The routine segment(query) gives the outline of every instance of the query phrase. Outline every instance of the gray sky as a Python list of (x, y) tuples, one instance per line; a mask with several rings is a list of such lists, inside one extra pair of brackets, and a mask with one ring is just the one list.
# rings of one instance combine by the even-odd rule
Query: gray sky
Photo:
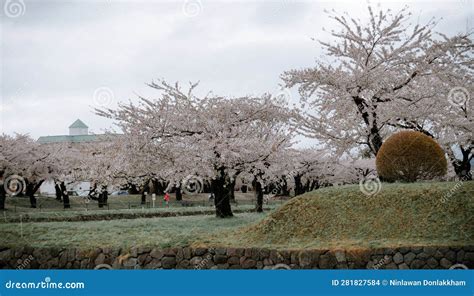
[[(367, 17), (367, 1), (297, 1), (293, 0), (273, 1), (125, 1), (107, 0), (97, 1), (1, 0), (1, 65), (0, 132), (11, 134), (15, 132), (28, 133), (35, 138), (46, 135), (68, 134), (67, 126), (80, 117), (96, 134), (111, 126), (111, 122), (93, 114), (91, 109), (105, 105), (112, 108), (119, 101), (136, 101), (136, 94), (152, 97), (157, 93), (144, 84), (160, 77), (172, 82), (200, 81), (199, 92), (205, 93), (212, 89), (217, 94), (235, 96), (268, 92), (278, 93), (279, 75), (285, 70), (314, 65), (314, 61), (321, 55), (318, 44), (310, 38), (326, 40), (329, 36), (321, 28), (334, 29), (334, 23), (327, 18), (324, 9), (350, 12), (350, 16), (363, 19)], [(434, 16), (443, 18), (436, 30), (450, 35), (473, 27), (474, 9), (472, 0), (452, 0), (448, 1), (371, 1), (375, 5), (380, 2), (382, 8), (399, 9), (408, 3), (413, 13), (413, 22), (425, 22)]]

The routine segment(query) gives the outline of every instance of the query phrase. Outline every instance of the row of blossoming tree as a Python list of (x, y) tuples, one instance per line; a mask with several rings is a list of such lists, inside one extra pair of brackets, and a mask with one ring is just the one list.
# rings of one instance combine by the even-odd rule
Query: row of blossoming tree
[[(281, 76), (284, 86), (288, 88), (296, 87), (300, 96), (299, 103), (291, 107), (287, 98), (265, 94), (260, 96), (226, 97), (212, 93), (202, 96), (196, 94), (197, 83), (186, 87), (161, 80), (148, 84), (159, 93), (156, 100), (140, 97), (138, 103), (119, 104), (116, 109), (95, 109), (96, 114), (112, 119), (120, 129), (120, 135), (103, 142), (71, 147), (64, 145), (40, 145), (23, 135), (0, 137), (2, 174), (22, 174), (26, 181), (26, 192), (33, 206), (35, 192), (45, 179), (52, 178), (58, 183), (58, 194), (68, 200), (64, 181), (93, 180), (94, 188), (116, 184), (133, 186), (144, 195), (145, 191), (155, 190), (159, 186), (175, 189), (179, 199), (184, 181), (192, 175), (207, 181), (215, 197), (216, 216), (221, 217), (232, 217), (231, 202), (237, 178), (249, 181), (255, 191), (258, 212), (262, 210), (264, 188), (280, 194), (289, 194), (290, 183), (295, 195), (329, 184), (354, 182), (373, 172), (373, 164), (365, 160), (375, 156), (388, 136), (400, 129), (417, 130), (435, 139), (443, 146), (457, 177), (470, 180), (470, 163), (473, 157), (473, 143), (474, 117), (469, 102), (474, 85), (473, 72), (473, 44), (468, 33), (450, 37), (434, 32), (436, 21), (414, 25), (409, 24), (410, 16), (406, 8), (398, 12), (382, 11), (376, 12), (369, 6), (369, 21), (365, 22), (342, 15), (329, 14), (341, 29), (331, 31), (332, 39), (320, 42), (325, 54), (314, 67), (286, 71)], [(313, 149), (295, 149), (294, 144), (297, 134), (317, 139), (319, 144)]]

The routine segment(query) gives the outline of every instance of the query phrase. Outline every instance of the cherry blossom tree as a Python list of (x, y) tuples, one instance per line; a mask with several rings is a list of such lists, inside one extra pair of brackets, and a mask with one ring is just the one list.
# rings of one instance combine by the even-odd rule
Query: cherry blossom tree
[[(457, 145), (463, 152), (463, 167), (472, 157), (472, 112), (461, 107), (456, 110), (448, 107), (447, 102), (448, 92), (455, 86), (462, 87), (472, 92), (472, 42), (465, 33), (450, 37), (432, 32), (437, 23), (433, 19), (424, 25), (410, 25), (410, 14), (406, 8), (394, 13), (389, 10), (374, 11), (370, 6), (368, 23), (350, 17), (346, 14), (341, 15), (331, 14), (330, 16), (342, 29), (338, 31), (330, 31), (334, 41), (319, 41), (326, 54), (315, 67), (285, 71), (281, 77), (287, 87), (297, 86), (301, 96), (302, 110), (310, 109), (304, 112), (300, 122), (300, 130), (304, 135), (316, 138), (339, 154), (367, 146), (372, 155), (376, 155), (386, 137), (396, 129), (405, 128), (432, 131), (437, 130), (448, 146)], [(433, 115), (420, 118), (420, 114), (429, 112), (435, 109), (438, 111)]]
[[(54, 180), (57, 195), (57, 199), (63, 202), (66, 209), (70, 207), (65, 181), (73, 182), (84, 176), (78, 173), (84, 166), (84, 159), (78, 150), (66, 143), (58, 144), (40, 144), (26, 135), (18, 134), (14, 136), (4, 135), (0, 136), (0, 170), (3, 171), (3, 184), (7, 194), (18, 195), (24, 194), (29, 197), (31, 207), (36, 209), (36, 200), (35, 195), (38, 190), (45, 180)], [(1, 207), (4, 208), (4, 196), (1, 199)]]
[(298, 149), (292, 148), (282, 151), (276, 156), (277, 160), (272, 162), (272, 164), (266, 172), (266, 178), (265, 182), (268, 189), (272, 194), (290, 195), (290, 191), (292, 188), (295, 196), (300, 195), (306, 192), (319, 188), (319, 182), (327, 171), (324, 170), (324, 164), (327, 160), (327, 153), (315, 148)]
[(179, 178), (185, 173), (211, 179), (211, 187), (215, 197), (216, 217), (229, 217), (233, 216), (230, 204), (231, 186), (234, 177), (254, 165), (265, 162), (271, 155), (286, 147), (292, 138), (289, 123), (293, 115), (287, 108), (283, 98), (275, 98), (268, 95), (253, 97), (227, 98), (210, 93), (204, 96), (198, 96), (193, 93), (198, 84), (191, 84), (185, 92), (178, 84), (171, 85), (164, 81), (150, 83), (150, 87), (159, 91), (162, 96), (157, 99), (151, 100), (141, 97), (138, 104), (122, 104), (116, 109), (96, 110), (99, 115), (114, 119), (127, 137), (132, 140), (139, 139), (132, 151), (150, 149), (156, 153), (154, 157), (166, 160), (170, 164), (168, 168)]
[[(470, 172), (474, 151), (474, 114), (472, 110), (472, 102), (470, 102), (470, 94), (474, 92), (474, 66), (474, 59), (467, 61), (459, 61), (456, 63), (466, 65), (461, 72), (459, 69), (453, 69), (442, 79), (434, 80), (426, 94), (424, 99), (412, 104), (405, 103), (403, 107), (399, 109), (400, 113), (390, 125), (402, 128), (416, 130), (436, 139), (442, 145), (450, 160), (456, 174), (460, 178), (466, 180), (471, 180), (472, 176)], [(443, 74), (439, 72), (439, 77)]]
[(264, 194), (268, 194), (270, 198), (277, 195), (282, 196), (296, 196), (319, 188), (328, 184), (328, 176), (332, 174), (333, 170), (329, 165), (333, 160), (328, 151), (312, 148), (298, 149), (290, 147), (291, 148), (283, 149), (273, 155), (258, 167), (254, 167), (243, 174), (244, 179), (253, 180), (252, 185), (254, 190), (257, 203), (257, 210), (261, 211)]
[(41, 144), (41, 149), (49, 154), (48, 162), (51, 169), (50, 174), (44, 178), (54, 181), (55, 187), (56, 199), (63, 203), (63, 207), (66, 209), (70, 208), (70, 201), (66, 183), (75, 183), (80, 175), (79, 172), (82, 165), (82, 156), (75, 146), (73, 146), (67, 143), (52, 143), (50, 144)]
[[(57, 193), (57, 199), (64, 203), (64, 208), (70, 208), (68, 189), (77, 184), (83, 182), (90, 182), (91, 186), (89, 190), (88, 198), (83, 201), (88, 203), (91, 199), (97, 201), (99, 207), (107, 206), (107, 201), (110, 190), (122, 188), (126, 184), (131, 183), (143, 185), (143, 179), (149, 175), (140, 175), (143, 171), (143, 167), (147, 165), (151, 167), (152, 163), (142, 158), (139, 159), (134, 155), (129, 154), (128, 143), (119, 135), (109, 132), (98, 137), (97, 141), (81, 143), (62, 143), (42, 144), (41, 146), (44, 151), (48, 151), (50, 156), (48, 159), (49, 165), (52, 169), (48, 179), (54, 180)], [(134, 165), (140, 163), (140, 166)]]
[(50, 151), (44, 149), (35, 141), (27, 135), (17, 134), (13, 136), (2, 134), (0, 137), (0, 169), (2, 177), (2, 184), (4, 188), (0, 193), (0, 209), (4, 209), (6, 193), (13, 195), (19, 195), (24, 194), (29, 197), (31, 207), (36, 209), (36, 201), (35, 194), (45, 179), (49, 177), (53, 171), (53, 167), (50, 163), (50, 159), (52, 155)]

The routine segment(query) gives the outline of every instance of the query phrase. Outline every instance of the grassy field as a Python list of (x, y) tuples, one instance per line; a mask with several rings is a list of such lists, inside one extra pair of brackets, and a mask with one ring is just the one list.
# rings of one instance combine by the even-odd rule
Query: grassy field
[[(368, 197), (361, 192), (358, 185), (345, 186), (321, 189), (290, 200), (283, 205), (263, 214), (253, 213), (240, 213), (229, 219), (221, 219), (206, 215), (181, 217), (111, 220), (107, 221), (71, 222), (0, 223), (0, 246), (30, 245), (37, 247), (73, 247), (84, 248), (112, 246), (128, 247), (139, 245), (164, 247), (189, 245), (202, 246), (263, 247), (282, 249), (355, 248), (388, 247), (426, 245), (448, 246), (453, 245), (474, 245), (474, 181), (461, 183), (449, 182), (443, 183), (383, 184), (382, 189), (376, 196)], [(179, 210), (171, 208), (166, 210)]]
[[(47, 222), (70, 221), (110, 220), (117, 219), (130, 219), (145, 218), (183, 216), (202, 215), (215, 215), (215, 208), (210, 206), (206, 207), (198, 206), (188, 207), (174, 206), (176, 207), (144, 208), (138, 208), (115, 210), (105, 210), (73, 211), (68, 210), (64, 211), (32, 212), (20, 212), (7, 215), (6, 212), (3, 218), (0, 218), (0, 224), (4, 223), (25, 222)], [(243, 204), (245, 205), (233, 205), (233, 211), (237, 213), (255, 211), (255, 205)], [(269, 204), (264, 206), (265, 210), (275, 209), (278, 205), (276, 204)]]
[(130, 247), (138, 245), (143, 246), (172, 247), (185, 246), (207, 236), (221, 236), (223, 231), (227, 231), (256, 222), (263, 218), (266, 214), (250, 213), (243, 213), (229, 219), (222, 219), (211, 216), (198, 216), (118, 220), (81, 222), (54, 222), (32, 223), (5, 223), (0, 226), (0, 246), (8, 247), (13, 246), (56, 247), (72, 247), (86, 249), (97, 247)]
[[(76, 216), (107, 215), (129, 213), (173, 212), (202, 211), (213, 210), (213, 204), (208, 201), (207, 194), (198, 194), (194, 195), (184, 195), (183, 200), (189, 205), (185, 207), (179, 201), (171, 200), (168, 208), (163, 204), (161, 196), (157, 196), (154, 208), (150, 196), (147, 200), (147, 205), (140, 205), (141, 197), (137, 195), (109, 196), (108, 205), (101, 208), (98, 207), (97, 201), (92, 200), (88, 202), (85, 198), (76, 196), (70, 197), (71, 209), (63, 209), (63, 204), (52, 197), (41, 196), (37, 197), (37, 208), (30, 208), (29, 198), (19, 197), (7, 197), (6, 204), (6, 210), (0, 218), (0, 222), (7, 222), (10, 220), (17, 220), (21, 217), (41, 218), (62, 216), (66, 218)], [(253, 208), (255, 204), (253, 193), (244, 193), (236, 192), (236, 202), (232, 208), (246, 210)], [(273, 207), (284, 202), (280, 200), (270, 200), (268, 205)]]
[[(39, 210), (43, 211), (63, 209), (63, 204), (55, 199), (54, 197), (38, 196), (37, 199), (37, 209), (31, 209), (28, 197), (7, 197), (6, 202), (6, 208), (12, 211), (26, 212)], [(141, 195), (121, 195), (115, 196), (109, 195), (108, 201), (110, 209), (120, 209), (141, 207)], [(70, 200), (71, 208), (84, 210), (97, 209), (98, 207), (98, 202), (93, 200), (88, 200), (84, 197), (76, 196), (70, 196)], [(208, 194), (204, 193), (188, 195), (183, 195), (183, 200), (196, 206), (205, 206), (209, 205)], [(250, 192), (244, 194), (237, 191), (235, 195), (237, 203), (248, 204), (254, 202), (254, 194)], [(155, 203), (155, 207), (163, 207), (163, 195), (157, 195)], [(174, 195), (171, 195), (170, 205), (181, 205), (181, 203), (175, 200)], [(152, 203), (152, 199), (150, 195), (147, 198), (147, 202), (151, 207)]]

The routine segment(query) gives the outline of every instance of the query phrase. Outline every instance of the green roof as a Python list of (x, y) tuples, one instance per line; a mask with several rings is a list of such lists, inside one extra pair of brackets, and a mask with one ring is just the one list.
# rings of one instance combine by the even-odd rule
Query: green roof
[(57, 136), (43, 136), (38, 139), (38, 142), (43, 144), (48, 143), (59, 143), (63, 142), (74, 143), (87, 142), (91, 142), (100, 140), (100, 135), (59, 135)]
[(122, 136), (122, 134), (92, 134), (88, 135), (67, 135), (47, 136), (43, 136), (38, 138), (38, 142), (41, 144), (56, 143), (82, 143), (100, 141), (109, 141), (114, 138)]
[(80, 119), (77, 119), (76, 121), (69, 126), (69, 128), (88, 128), (88, 126), (83, 123)]

